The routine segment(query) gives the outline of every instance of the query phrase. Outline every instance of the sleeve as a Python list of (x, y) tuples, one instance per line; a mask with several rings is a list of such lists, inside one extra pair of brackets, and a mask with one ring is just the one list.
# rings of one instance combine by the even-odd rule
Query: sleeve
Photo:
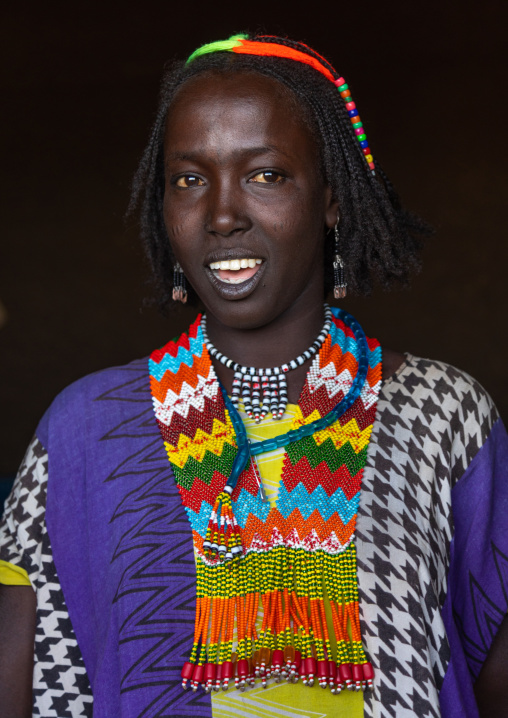
[(12, 491), (6, 501), (3, 518), (0, 523), (0, 583), (6, 585), (35, 585), (41, 571), (42, 553), (42, 538), (45, 526), (45, 514), (48, 467), (47, 453), (37, 437), (34, 437), (28, 448), (15, 480)]
[(452, 493), (452, 508), (454, 523), (454, 535), (451, 548), (449, 581), (453, 616), (471, 674), (476, 680), (490, 648), (493, 640), (508, 610), (508, 436), (501, 419), (497, 419), (480, 449), (475, 455), (454, 487)]

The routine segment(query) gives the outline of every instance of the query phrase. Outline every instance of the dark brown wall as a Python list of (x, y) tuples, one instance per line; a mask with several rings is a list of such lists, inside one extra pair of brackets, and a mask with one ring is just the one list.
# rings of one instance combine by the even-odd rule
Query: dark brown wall
[(351, 84), (374, 151), (397, 186), (406, 204), (426, 217), (439, 231), (425, 251), (425, 268), (409, 292), (379, 293), (367, 300), (347, 300), (344, 306), (358, 316), (368, 331), (390, 347), (448, 361), (472, 373), (490, 390), (504, 415), (508, 416), (505, 325), (507, 252), (503, 200), (506, 194), (505, 62), (506, 2), (396, 2), (307, 3), (303, 12), (290, 3), (151, 2), (125, 3), (12, 3), (1, 19), (2, 171), (3, 218), (0, 263), (0, 297), (9, 317), (0, 333), (1, 475), (14, 471), (42, 413), (59, 389), (86, 373), (141, 356), (170, 338), (187, 320), (188, 314), (165, 322), (152, 310), (141, 310), (145, 276), (134, 230), (125, 228), (122, 219), (129, 192), (129, 184), (152, 119), (161, 69), (167, 58), (185, 56), (201, 44), (246, 28), (286, 34), (305, 40), (329, 57)]

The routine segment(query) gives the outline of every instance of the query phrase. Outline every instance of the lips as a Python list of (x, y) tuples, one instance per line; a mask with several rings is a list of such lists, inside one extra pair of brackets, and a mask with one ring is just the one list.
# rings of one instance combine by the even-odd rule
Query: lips
[(260, 257), (241, 255), (236, 251), (230, 252), (228, 257), (210, 257), (207, 263), (206, 271), (215, 290), (225, 299), (240, 299), (246, 297), (255, 289), (264, 273), (265, 267), (264, 261)]

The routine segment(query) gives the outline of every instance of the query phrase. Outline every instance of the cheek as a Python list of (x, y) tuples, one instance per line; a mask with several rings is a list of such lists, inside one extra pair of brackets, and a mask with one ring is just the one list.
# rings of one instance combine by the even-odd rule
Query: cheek
[(164, 222), (169, 239), (172, 244), (177, 245), (185, 240), (186, 242), (195, 235), (193, 228), (195, 221), (195, 216), (192, 212), (184, 211), (178, 206), (178, 202), (170, 202), (165, 195), (163, 206), (163, 214)]

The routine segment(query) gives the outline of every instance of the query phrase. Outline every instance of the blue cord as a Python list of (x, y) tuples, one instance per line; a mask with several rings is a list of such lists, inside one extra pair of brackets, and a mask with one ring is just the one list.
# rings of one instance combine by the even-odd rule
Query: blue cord
[(348, 327), (353, 331), (359, 350), (358, 371), (347, 395), (325, 416), (311, 423), (273, 438), (257, 442), (249, 442), (243, 422), (222, 384), (219, 383), (226, 407), (230, 415), (236, 435), (238, 450), (234, 460), (231, 473), (227, 483), (234, 491), (239, 476), (246, 467), (250, 457), (270, 451), (307, 437), (326, 428), (332, 424), (351, 407), (361, 393), (368, 371), (368, 346), (366, 337), (360, 324), (349, 314), (340, 308), (336, 316)]

